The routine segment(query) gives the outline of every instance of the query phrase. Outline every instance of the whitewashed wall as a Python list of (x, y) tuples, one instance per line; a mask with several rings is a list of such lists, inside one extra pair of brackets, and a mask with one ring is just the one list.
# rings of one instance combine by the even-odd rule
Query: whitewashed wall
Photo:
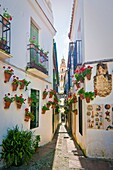
[[(3, 8), (8, 8), (9, 13), (11, 14), (13, 18), (11, 22), (11, 55), (14, 56), (10, 59), (7, 59), (7, 64), (0, 61), (0, 71), (1, 75), (0, 88), (0, 106), (1, 110), (0, 133), (0, 144), (1, 144), (3, 137), (7, 132), (7, 128), (11, 128), (17, 124), (18, 124), (20, 128), (22, 125), (24, 129), (30, 129), (30, 122), (28, 122), (28, 123), (24, 121), (24, 109), (29, 106), (28, 105), (26, 101), (26, 104), (22, 106), (22, 109), (18, 110), (17, 111), (16, 105), (13, 101), (10, 108), (6, 110), (4, 110), (3, 98), (6, 93), (17, 94), (21, 94), (21, 93), (27, 98), (30, 92), (30, 89), (35, 89), (40, 91), (39, 122), (39, 127), (32, 130), (37, 134), (41, 135), (41, 140), (40, 145), (41, 145), (45, 144), (51, 140), (53, 135), (52, 130), (52, 110), (45, 112), (47, 113), (43, 115), (41, 114), (41, 110), (42, 106), (49, 100), (48, 96), (45, 100), (42, 100), (42, 93), (47, 86), (48, 86), (48, 90), (52, 89), (53, 79), (53, 62), (52, 58), (53, 42), (53, 38), (55, 34), (55, 30), (52, 25), (48, 21), (41, 9), (41, 8), (45, 10), (45, 12), (49, 18), (50, 21), (53, 22), (53, 16), (51, 11), (48, 7), (45, 1), (37, 1), (40, 5), (39, 7), (36, 3), (35, 0), (20, 1), (10, 0), (10, 3), (8, 0), (4, 0), (1, 4), (0, 10), (3, 11)], [(26, 72), (25, 71), (26, 66), (29, 61), (29, 51), (27, 51), (27, 44), (29, 44), (30, 30), (30, 24), (31, 18), (34, 20), (37, 25), (39, 29), (39, 45), (47, 51), (49, 51), (49, 75), (47, 79), (40, 78), (30, 75)], [(12, 69), (13, 68), (16, 76), (18, 76), (20, 80), (21, 79), (25, 78), (30, 81), (31, 81), (31, 83), (28, 88), (29, 90), (25, 92), (26, 91), (19, 90), (19, 88), (17, 92), (12, 92), (11, 87), (11, 81), (5, 84), (4, 81), (4, 74), (3, 65), (11, 65), (9, 64), (13, 65)]]
[[(53, 65), (51, 64), (52, 60), (52, 56), (53, 36), (55, 35), (55, 31), (54, 29), (48, 21), (47, 19), (36, 2), (35, 1), (36, 0), (29, 1), (31, 0), (23, 1), (18, 1), (12, 0), (9, 2), (8, 0), (4, 0), (2, 3), (1, 9), (6, 8), (8, 8), (9, 13), (13, 16), (13, 18), (11, 22), (11, 54), (14, 56), (12, 57), (14, 58), (10, 59), (10, 63), (12, 63), (20, 68), (25, 69), (26, 67), (26, 63), (29, 62), (29, 52), (27, 49), (27, 44), (29, 44), (30, 32), (30, 27), (31, 17), (35, 22), (36, 24), (39, 29), (39, 43), (41, 48), (45, 49), (45, 51), (49, 51), (49, 75), (48, 80), (51, 81), (52, 81), (52, 73)], [(51, 11), (47, 7), (46, 3), (42, 3), (42, 1), (40, 5), (42, 9), (43, 9), (47, 8), (45, 12), (49, 13), (48, 18), (53, 24), (53, 16)], [(40, 3), (38, 0), (37, 2)], [(18, 57), (18, 61), (17, 59)]]
[(0, 88), (0, 106), (1, 110), (0, 112), (1, 116), (0, 127), (0, 143), (1, 143), (4, 136), (7, 132), (7, 129), (10, 128), (14, 127), (17, 123), (20, 128), (22, 127), (25, 129), (30, 129), (30, 122), (26, 122), (24, 121), (25, 109), (27, 107), (29, 107), (26, 99), (25, 104), (23, 104), (21, 109), (17, 109), (16, 107), (16, 103), (15, 102), (11, 103), (11, 105), (9, 109), (4, 109), (4, 105), (3, 96), (4, 98), (5, 94), (10, 93), (13, 97), (16, 93), (18, 95), (23, 94), (23, 96), (27, 99), (29, 95), (31, 87), (33, 89), (39, 90), (40, 91), (39, 108), (39, 127), (31, 130), (35, 131), (35, 134), (39, 134), (41, 136), (41, 140), (40, 144), (42, 145), (46, 143), (51, 140), (52, 134), (52, 110), (47, 111), (45, 114), (41, 114), (41, 109), (44, 103), (45, 103), (49, 100), (48, 96), (45, 100), (42, 100), (42, 93), (47, 84), (48, 85), (48, 89), (51, 89), (51, 86), (45, 80), (45, 82), (40, 79), (36, 78), (33, 77), (21, 71), (14, 67), (12, 67), (14, 70), (14, 74), (20, 78), (18, 79), (22, 79), (25, 78), (31, 82), (28, 87), (28, 89), (27, 91), (23, 90), (21, 90), (18, 88), (16, 92), (12, 92), (12, 87), (11, 85), (12, 81), (12, 77), (9, 82), (5, 83), (4, 82), (4, 70), (3, 68), (4, 64), (7, 68), (7, 65), (2, 62), (0, 62), (0, 71), (1, 75)]
[(113, 11), (112, 9), (113, 5), (113, 1), (111, 0), (109, 0), (109, 2), (106, 0), (88, 0), (86, 1), (84, 0), (84, 27), (85, 53), (85, 62), (88, 61), (90, 61), (102, 59), (106, 59), (113, 58), (113, 50), (112, 46), (113, 42), (113, 21), (112, 23), (113, 17)]
[[(113, 17), (113, 12), (112, 8), (113, 4), (113, 1), (111, 0), (109, 2), (106, 0), (90, 0), (84, 1), (86, 0), (80, 1), (77, 1), (74, 13), (74, 19), (72, 27), (71, 38), (70, 38), (72, 42), (75, 42), (78, 38), (78, 33), (77, 31), (80, 18), (81, 20), (81, 30), (82, 48), (82, 52), (83, 64), (84, 62), (93, 61), (107, 59), (112, 59), (113, 57), (113, 50), (112, 46), (113, 42), (113, 33), (112, 35), (113, 25), (112, 21)], [(113, 130), (109, 130), (107, 131), (104, 129), (87, 129), (87, 121), (86, 117), (87, 109), (87, 104), (84, 99), (83, 101), (83, 137), (79, 132), (79, 117), (77, 114), (76, 119), (76, 127), (74, 131), (73, 129), (73, 134), (75, 130), (76, 132), (76, 139), (78, 143), (82, 148), (86, 154), (87, 156), (91, 157), (112, 158), (113, 158)], [(113, 98), (113, 89), (109, 96), (103, 97), (99, 97), (97, 96), (95, 100), (90, 102), (92, 103), (90, 104), (112, 104)], [(96, 65), (97, 63), (93, 64), (92, 63), (93, 68), (93, 72), (92, 77), (90, 81), (85, 80), (85, 86), (84, 86), (86, 91), (94, 91), (94, 83), (93, 76), (95, 76), (96, 72)], [(113, 62), (109, 62), (108, 65), (109, 70), (109, 74), (113, 74)], [(75, 122), (73, 121), (72, 120), (73, 125), (72, 124), (72, 128), (73, 126)], [(112, 79), (112, 83), (113, 85), (113, 81)], [(73, 119), (74, 117), (72, 113)]]

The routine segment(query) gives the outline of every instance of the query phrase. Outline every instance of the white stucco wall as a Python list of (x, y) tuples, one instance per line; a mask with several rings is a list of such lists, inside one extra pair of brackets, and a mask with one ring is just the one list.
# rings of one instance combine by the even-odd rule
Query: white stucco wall
[[(4, 0), (2, 4), (1, 9), (6, 8), (8, 8), (9, 13), (11, 14), (13, 18), (11, 22), (11, 54), (13, 57), (14, 58), (10, 59), (10, 63), (12, 63), (18, 67), (24, 69), (26, 68), (26, 63), (29, 62), (29, 52), (27, 49), (27, 44), (29, 44), (30, 32), (30, 26), (31, 18), (33, 19), (36, 25), (39, 29), (39, 43), (41, 48), (45, 49), (45, 51), (49, 51), (49, 75), (48, 80), (51, 81), (52, 81), (52, 71), (53, 65), (51, 64), (52, 60), (52, 56), (53, 52), (52, 50), (53, 42), (53, 37), (55, 34), (55, 30), (52, 26), (51, 24), (53, 23), (53, 17), (52, 13), (48, 8), (45, 2), (41, 1), (41, 5), (39, 0), (38, 2), (43, 10), (44, 9), (45, 15), (47, 11), (47, 15), (49, 18), (47, 19), (38, 5), (34, 0), (32, 1), (28, 0), (23, 2), (19, 1), (11, 0), (10, 2), (6, 0)], [(52, 22), (50, 25), (50, 22), (48, 20), (48, 19)], [(19, 60), (16, 59), (18, 58)], [(49, 15), (48, 13), (49, 11)]]
[[(5, 136), (7, 132), (7, 128), (11, 128), (17, 124), (18, 124), (20, 128), (22, 125), (24, 129), (30, 129), (30, 122), (25, 122), (24, 119), (24, 109), (29, 106), (28, 105), (26, 100), (26, 104), (22, 106), (22, 109), (18, 109), (17, 111), (16, 105), (13, 101), (10, 108), (8, 109), (4, 109), (4, 105), (3, 100), (4, 95), (9, 92), (13, 95), (16, 94), (21, 94), (21, 93), (27, 98), (29, 94), (31, 89), (35, 89), (40, 91), (39, 115), (39, 127), (38, 127), (32, 130), (34, 131), (41, 136), (41, 140), (40, 145), (41, 145), (45, 144), (51, 140), (53, 135), (52, 130), (52, 110), (47, 111), (45, 115), (41, 114), (41, 109), (44, 104), (49, 100), (49, 96), (44, 100), (42, 100), (42, 93), (47, 86), (48, 90), (52, 89), (53, 79), (53, 61), (52, 57), (53, 53), (52, 54), (53, 46), (53, 38), (55, 34), (55, 30), (53, 27), (50, 22), (51, 22), (53, 22), (53, 16), (46, 3), (46, 1), (38, 1), (38, 2), (43, 10), (44, 9), (48, 17), (49, 18), (47, 19), (40, 8), (36, 3), (35, 0), (29, 1), (31, 0), (21, 1), (10, 0), (10, 2), (7, 0), (3, 0), (1, 6), (1, 13), (3, 10), (3, 8), (8, 8), (9, 13), (11, 14), (13, 18), (11, 22), (11, 55), (14, 56), (10, 59), (8, 59), (4, 62), (0, 61), (0, 71), (1, 75), (0, 88), (0, 106), (1, 110), (0, 133), (0, 145), (4, 136)], [(31, 75), (27, 72), (25, 70), (26, 66), (29, 61), (29, 52), (27, 49), (27, 44), (29, 44), (30, 30), (30, 25), (31, 17), (39, 28), (39, 45), (47, 51), (49, 51), (49, 74), (48, 78), (44, 79), (44, 77), (38, 77)], [(20, 80), (21, 79), (25, 78), (30, 81), (31, 81), (31, 83), (28, 88), (28, 91), (19, 90), (15, 92), (12, 92), (11, 86), (12, 78), (9, 83), (4, 84), (4, 74), (3, 65), (9, 65), (11, 64), (16, 76), (18, 76)], [(48, 19), (51, 21), (49, 22)], [(54, 126), (57, 127), (57, 125)]]
[(111, 0), (89, 0), (86, 1), (84, 0), (84, 27), (85, 53), (85, 62), (88, 61), (92, 61), (102, 59), (106, 59), (113, 58), (113, 50), (112, 46), (113, 42), (113, 21), (112, 23), (113, 17), (113, 11), (112, 9), (113, 5), (113, 1)]
[(30, 89), (35, 89), (40, 91), (39, 106), (39, 127), (31, 130), (36, 132), (35, 133), (35, 134), (39, 134), (41, 136), (41, 140), (40, 145), (42, 145), (46, 143), (51, 140), (52, 136), (52, 111), (51, 109), (44, 114), (45, 115), (41, 114), (41, 109), (44, 103), (45, 103), (49, 100), (48, 96), (45, 100), (42, 100), (42, 93), (46, 86), (47, 84), (48, 86), (48, 90), (51, 89), (51, 85), (49, 84), (45, 81), (45, 82), (38, 78), (34, 78), (34, 77), (24, 73), (24, 72), (19, 70), (14, 67), (11, 68), (14, 69), (14, 74), (20, 78), (18, 79), (22, 79), (25, 78), (31, 82), (28, 87), (28, 89), (27, 91), (23, 90), (21, 90), (18, 88), (16, 92), (12, 92), (12, 87), (11, 85), (12, 81), (12, 77), (9, 82), (5, 83), (4, 82), (4, 71), (3, 67), (4, 65), (7, 67), (6, 63), (0, 62), (0, 70), (1, 76), (0, 87), (0, 106), (1, 110), (0, 115), (1, 113), (0, 130), (0, 143), (1, 143), (4, 136), (6, 135), (8, 127), (9, 128), (10, 128), (14, 127), (17, 123), (20, 128), (22, 127), (25, 129), (30, 129), (30, 122), (25, 122), (24, 120), (25, 108), (29, 107), (29, 106), (26, 99), (25, 104), (23, 104), (21, 109), (17, 109), (16, 104), (15, 102), (11, 103), (11, 105), (9, 109), (4, 109), (4, 105), (3, 96), (4, 98), (5, 94), (10, 93), (13, 97), (16, 93), (18, 95), (23, 94), (23, 96), (27, 99), (29, 95), (30, 91)]
[[(77, 2), (74, 15), (74, 19), (72, 27), (71, 37), (71, 41), (76, 41), (78, 37), (77, 29), (78, 29), (79, 20), (81, 19), (81, 28), (82, 50), (82, 62), (95, 61), (97, 61), (105, 59), (112, 59), (113, 57), (113, 50), (112, 46), (113, 42), (113, 33), (112, 35), (113, 25), (112, 21), (113, 17), (113, 10), (112, 12), (113, 1), (111, 0), (109, 2), (106, 0), (85, 0), (81, 1), (75, 1)], [(84, 99), (83, 102), (83, 137), (79, 132), (79, 118), (77, 114), (76, 119), (76, 139), (85, 152), (87, 156), (91, 157), (112, 158), (113, 158), (113, 130), (99, 129), (93, 129), (87, 128), (87, 104)], [(92, 105), (96, 105), (103, 104), (105, 107), (105, 104), (113, 104), (113, 89), (109, 95), (105, 97), (101, 97), (97, 96), (94, 100), (89, 103)], [(90, 65), (93, 66), (93, 70), (91, 79), (89, 82), (86, 78), (85, 82), (84, 87), (86, 91), (94, 91), (94, 82), (93, 78), (96, 74), (96, 67), (97, 63), (93, 64)], [(109, 74), (113, 74), (113, 62), (108, 62), (108, 68)], [(110, 125), (112, 125), (112, 122), (110, 122)], [(113, 81), (112, 79), (112, 83), (113, 85)], [(104, 111), (103, 114), (105, 114)]]

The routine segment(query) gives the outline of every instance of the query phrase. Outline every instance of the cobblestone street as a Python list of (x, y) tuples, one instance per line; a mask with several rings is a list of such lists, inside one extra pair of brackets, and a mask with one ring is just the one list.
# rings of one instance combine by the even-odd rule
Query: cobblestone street
[(51, 142), (44, 146), (39, 148), (39, 149), (35, 155), (34, 155), (32, 160), (30, 161), (28, 166), (14, 167), (10, 168), (10, 170), (113, 170), (113, 161), (108, 160), (96, 159), (92, 159), (84, 157), (84, 156), (78, 145), (74, 143), (74, 142), (71, 136), (67, 131), (63, 123), (59, 128), (58, 132), (56, 134)]

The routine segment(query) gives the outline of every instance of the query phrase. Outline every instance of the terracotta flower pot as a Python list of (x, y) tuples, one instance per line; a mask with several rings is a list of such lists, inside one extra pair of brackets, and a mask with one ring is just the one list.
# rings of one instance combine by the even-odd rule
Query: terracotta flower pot
[(50, 108), (50, 104), (47, 104), (47, 108)]
[(33, 43), (31, 43), (30, 46), (30, 48), (34, 48), (35, 47)]
[(48, 94), (43, 94), (43, 98), (41, 99), (45, 99), (47, 95)]
[(10, 107), (11, 103), (12, 102), (5, 101), (5, 104), (4, 109), (8, 109)]
[(87, 74), (87, 76), (86, 74), (87, 80), (91, 80), (91, 74)]
[(80, 83), (76, 83), (76, 87), (79, 88), (80, 88)]
[(54, 104), (52, 104), (52, 108), (56, 108), (56, 105)]
[(8, 83), (10, 79), (12, 75), (12, 74), (5, 72), (4, 71), (5, 82), (4, 80), (5, 84), (7, 81)]
[(18, 84), (16, 84), (12, 83), (12, 91), (16, 91), (18, 86)]
[(30, 118), (29, 116), (25, 116), (25, 117), (24, 121), (28, 122)]
[(53, 94), (50, 93), (49, 96), (49, 98), (52, 98)]
[(18, 109), (20, 109), (22, 105), (22, 103), (18, 102), (16, 102), (17, 108)]
[(4, 25), (8, 25), (10, 23), (8, 22), (9, 20), (5, 18), (5, 20), (3, 17), (3, 23)]
[(42, 114), (45, 114), (46, 110), (42, 110)]
[(21, 82), (19, 90), (20, 89), (24, 89), (25, 85), (23, 81), (19, 81)]
[(83, 100), (84, 98), (84, 94), (80, 94), (80, 99)]
[(33, 99), (30, 97), (28, 97), (28, 102), (29, 106), (31, 106)]
[(90, 103), (90, 97), (86, 97), (86, 102), (89, 103)]

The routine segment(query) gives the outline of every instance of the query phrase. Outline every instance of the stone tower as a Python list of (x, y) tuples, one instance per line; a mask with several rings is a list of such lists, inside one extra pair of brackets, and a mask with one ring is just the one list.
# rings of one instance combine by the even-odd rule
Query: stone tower
[(66, 65), (64, 57), (61, 59), (60, 69), (59, 78), (60, 82), (60, 86), (59, 93), (64, 93), (64, 80), (66, 68)]

